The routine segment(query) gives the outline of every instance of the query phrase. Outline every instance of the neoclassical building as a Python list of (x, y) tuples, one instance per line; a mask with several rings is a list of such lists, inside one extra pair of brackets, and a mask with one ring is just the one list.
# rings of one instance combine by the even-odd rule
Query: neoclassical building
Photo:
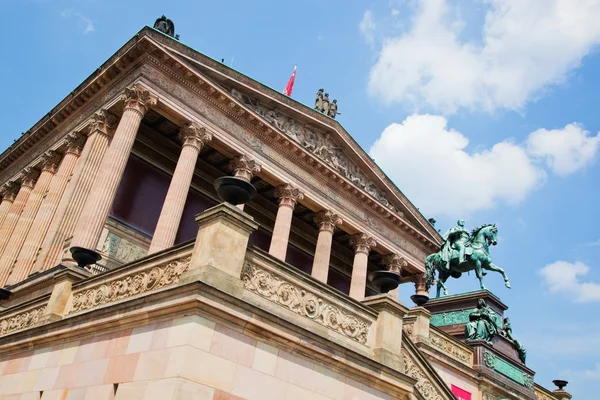
[[(500, 317), (507, 307), (486, 291), (462, 297), (462, 310), (433, 300), (429, 308), (401, 304), (396, 292), (379, 293), (370, 278), (375, 270), (399, 271), (403, 283), (399, 288), (425, 294), (424, 258), (439, 249), (441, 239), (435, 229), (336, 121), (188, 47), (171, 36), (146, 26), (0, 156), (0, 288), (0, 399), (263, 399), (390, 399), (478, 399), (563, 400), (571, 397), (564, 390), (550, 391), (534, 383), (534, 373), (516, 358), (511, 340), (500, 338), (492, 344), (467, 344), (461, 336), (465, 313), (479, 296), (491, 300)], [(216, 178), (231, 175), (252, 183), (258, 193), (249, 203), (235, 207), (220, 200), (213, 185)], [(69, 248), (95, 249), (103, 259), (80, 269)]]

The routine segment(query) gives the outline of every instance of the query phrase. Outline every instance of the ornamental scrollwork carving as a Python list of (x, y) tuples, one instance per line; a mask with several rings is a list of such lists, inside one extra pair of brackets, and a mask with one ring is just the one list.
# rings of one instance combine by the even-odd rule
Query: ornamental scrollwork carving
[(442, 400), (443, 397), (427, 377), (427, 376), (420, 367), (413, 359), (405, 348), (406, 347), (402, 347), (401, 351), (405, 368), (404, 373), (409, 376), (417, 380), (416, 387), (423, 398), (427, 400)]
[(458, 346), (432, 330), (430, 330), (430, 338), (429, 336), (430, 345), (440, 350), (447, 355), (458, 360), (459, 361), (466, 364), (470, 364), (471, 358), (471, 353), (463, 349)]
[(342, 309), (323, 298), (300, 287), (271, 272), (259, 268), (250, 262), (245, 262), (242, 274), (242, 278), (245, 288), (298, 314), (308, 318), (319, 324), (331, 329), (362, 344), (366, 344), (371, 322), (347, 310)]
[(183, 258), (174, 260), (164, 264), (153, 267), (148, 270), (132, 274), (127, 276), (75, 294), (73, 298), (71, 313), (77, 312), (115, 301), (130, 297), (176, 283), (180, 280), (181, 276), (189, 267), (191, 257), (189, 256)]
[(1, 319), (0, 320), (0, 337), (11, 333), (17, 331), (24, 329), (33, 327), (39, 324), (39, 319), (43, 314), (46, 308), (46, 305), (39, 307), (34, 309)]
[(404, 324), (403, 327), (403, 332), (409, 336), (412, 336), (414, 329), (414, 324)]
[(280, 113), (278, 109), (271, 109), (261, 104), (259, 100), (251, 98), (232, 88), (231, 95), (284, 133), (290, 138), (300, 144), (307, 150), (326, 163), (354, 184), (368, 193), (380, 202), (384, 206), (394, 211), (398, 211), (390, 202), (383, 191), (379, 190), (373, 182), (368, 179), (365, 175), (332, 140), (329, 135), (318, 131), (311, 126), (303, 124), (288, 116)]

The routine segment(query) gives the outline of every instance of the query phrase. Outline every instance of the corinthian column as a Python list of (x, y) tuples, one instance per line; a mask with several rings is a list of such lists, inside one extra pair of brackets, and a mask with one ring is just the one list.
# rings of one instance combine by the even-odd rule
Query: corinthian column
[[(244, 155), (234, 157), (229, 166), (233, 171), (235, 177), (250, 182), (254, 175), (261, 171), (261, 166), (257, 164), (254, 160)], [(240, 210), (244, 210), (244, 204), (236, 205)]]
[(359, 301), (363, 300), (365, 296), (367, 277), (368, 256), (371, 249), (377, 245), (375, 239), (364, 233), (358, 233), (351, 238), (350, 243), (354, 248), (355, 252), (351, 280), (350, 291), (349, 296)]
[(19, 185), (14, 182), (8, 182), (4, 184), (0, 190), (0, 195), (2, 198), (2, 203), (0, 203), (0, 228), (4, 220), (8, 214), (11, 207), (14, 201), (16, 196), (19, 189)]
[[(36, 180), (40, 172), (30, 167), (26, 167), (22, 174), (22, 181), (20, 189), (5, 218), (0, 229), (0, 255), (1, 255), (10, 239), (14, 229), (25, 206), (32, 190), (34, 188)], [(0, 264), (0, 277), (4, 266)]]
[(314, 220), (319, 226), (319, 231), (313, 264), (311, 275), (322, 282), (327, 283), (332, 242), (333, 233), (335, 229), (336, 225), (341, 225), (343, 221), (337, 213), (327, 210), (317, 214)]
[(90, 120), (88, 137), (73, 172), (72, 176), (55, 212), (47, 234), (33, 268), (32, 273), (43, 271), (58, 264), (61, 260), (66, 240), (72, 236), (76, 223), (80, 216), (98, 172), (100, 164), (107, 150), (109, 141), (109, 127), (113, 116), (102, 110), (93, 115)]
[[(401, 256), (397, 254), (388, 254), (383, 257), (382, 260), (383, 265), (386, 266), (387, 270), (391, 272), (395, 272), (401, 274), (402, 271), (408, 264), (405, 259)], [(389, 292), (394, 298), (398, 299), (399, 291), (399, 286), (397, 288)]]
[(278, 187), (277, 194), (279, 197), (279, 206), (276, 218), (271, 241), (269, 251), (270, 254), (285, 262), (293, 213), (297, 201), (302, 200), (304, 196), (300, 190), (289, 184)]
[(77, 131), (68, 135), (65, 141), (66, 147), (65, 154), (56, 173), (52, 179), (47, 193), (37, 214), (21, 250), (17, 258), (17, 261), (9, 279), (9, 284), (15, 283), (26, 278), (33, 266), (37, 254), (40, 249), (53, 217), (58, 207), (77, 161), (81, 153), (82, 147), (85, 140), (85, 136)]
[(203, 146), (212, 140), (212, 135), (206, 132), (204, 127), (202, 127), (196, 123), (191, 122), (180, 130), (179, 138), (182, 142), (182, 148), (160, 215), (149, 250), (149, 254), (157, 252), (173, 246), (175, 241), (195, 168), (198, 155)]
[(149, 91), (137, 86), (126, 89), (123, 96), (124, 104), (124, 111), (111, 143), (100, 165), (97, 177), (92, 187), (74, 232), (71, 247), (75, 246), (95, 250), (119, 184), (126, 166), (142, 119), (149, 107), (155, 103), (155, 99), (151, 97)]
[[(41, 174), (31, 193), (10, 239), (10, 245), (7, 245), (0, 261), (0, 265), (6, 271), (11, 271), (18, 255), (23, 245), (48, 189), (51, 181), (57, 170), (60, 159), (60, 155), (54, 151), (49, 151), (43, 155), (43, 162)], [(7, 276), (3, 274), (0, 278), (0, 286), (5, 285)], [(16, 283), (12, 278), (9, 283)]]

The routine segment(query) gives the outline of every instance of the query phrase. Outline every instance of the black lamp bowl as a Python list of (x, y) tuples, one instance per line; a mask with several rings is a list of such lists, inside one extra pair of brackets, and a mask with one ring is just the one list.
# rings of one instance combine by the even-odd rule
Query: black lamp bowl
[(12, 292), (6, 289), (2, 288), (0, 288), (0, 300), (8, 300), (13, 294)]
[(103, 257), (97, 252), (86, 248), (78, 247), (71, 247), (70, 250), (73, 258), (77, 263), (79, 267), (83, 268), (89, 265), (94, 264), (99, 261)]
[(398, 273), (384, 270), (380, 270), (372, 273), (370, 280), (380, 293), (386, 293), (397, 288), (401, 280), (401, 275)]
[(221, 199), (233, 205), (237, 205), (246, 203), (256, 196), (256, 188), (251, 183), (239, 178), (226, 176), (215, 179), (214, 187)]
[(566, 385), (567, 387), (568, 381), (564, 380), (553, 380), (552, 382), (557, 386), (559, 390), (563, 390), (563, 389)]
[(410, 297), (413, 302), (418, 306), (420, 307), (424, 305), (428, 302), (429, 298), (427, 295), (425, 295), (415, 294)]

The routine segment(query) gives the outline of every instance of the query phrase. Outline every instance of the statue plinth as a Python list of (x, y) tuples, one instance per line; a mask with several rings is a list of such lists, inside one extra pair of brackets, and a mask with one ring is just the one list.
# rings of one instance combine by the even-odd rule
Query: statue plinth
[[(501, 331), (503, 327), (504, 312), (509, 308), (499, 298), (489, 291), (485, 290), (477, 291), (454, 295), (445, 296), (429, 300), (424, 306), (432, 315), (430, 323), (438, 328), (462, 341), (466, 341), (465, 334), (465, 326), (469, 321), (469, 314), (476, 310), (478, 299), (483, 299), (491, 310), (493, 319), (498, 330)], [(520, 364), (519, 354), (514, 343), (500, 334), (493, 337), (491, 344), (493, 348), (504, 356)]]

